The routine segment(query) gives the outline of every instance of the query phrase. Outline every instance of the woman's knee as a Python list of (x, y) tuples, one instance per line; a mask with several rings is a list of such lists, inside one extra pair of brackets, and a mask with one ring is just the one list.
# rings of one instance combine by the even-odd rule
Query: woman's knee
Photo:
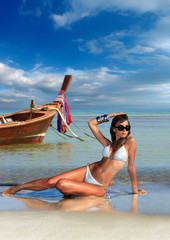
[(55, 188), (56, 184), (56, 180), (55, 182), (52, 178), (45, 178), (44, 181), (44, 185), (45, 185), (49, 188)]
[(55, 186), (57, 190), (62, 191), (66, 190), (67, 186), (67, 184), (68, 180), (63, 178), (62, 178), (58, 180)]
[(107, 189), (106, 188), (101, 186), (100, 190), (96, 191), (95, 196), (99, 197), (103, 197), (107, 192)]

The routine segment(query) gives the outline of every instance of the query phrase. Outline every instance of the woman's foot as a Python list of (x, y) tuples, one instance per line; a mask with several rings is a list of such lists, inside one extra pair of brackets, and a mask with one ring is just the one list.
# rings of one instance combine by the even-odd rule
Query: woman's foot
[(7, 195), (12, 195), (21, 190), (22, 189), (22, 185), (16, 185), (18, 186), (14, 186), (6, 189), (2, 192), (2, 196), (3, 194), (4, 196)]

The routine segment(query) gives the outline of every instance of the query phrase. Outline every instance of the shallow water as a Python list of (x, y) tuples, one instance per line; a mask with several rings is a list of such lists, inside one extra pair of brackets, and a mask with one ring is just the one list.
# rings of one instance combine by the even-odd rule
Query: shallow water
[[(52, 176), (71, 169), (79, 167), (98, 160), (101, 159), (101, 154), (102, 146), (94, 139), (88, 137), (82, 133), (72, 124), (71, 127), (74, 132), (86, 141), (80, 141), (74, 138), (67, 138), (65, 139), (58, 135), (49, 128), (42, 144), (24, 144), (4, 146), (0, 146), (0, 183), (1, 187), (0, 191), (5, 188), (4, 185), (11, 185), (21, 183), (39, 178)], [(170, 130), (170, 113), (157, 113), (151, 114), (150, 113), (130, 113), (129, 117), (132, 127), (131, 135), (136, 138), (137, 150), (135, 164), (137, 171), (138, 183), (139, 187), (148, 191), (148, 195), (138, 196), (137, 204), (138, 212), (145, 213), (170, 214), (170, 208), (168, 203), (170, 202), (170, 156), (169, 138)], [(111, 187), (110, 198), (110, 202), (112, 209), (119, 211), (131, 211), (133, 196), (131, 193), (130, 179), (128, 174), (126, 165), (117, 175), (113, 180)], [(18, 197), (34, 198), (49, 202), (49, 200), (59, 202), (63, 196), (54, 189), (41, 192), (27, 192), (17, 194)], [(87, 121), (94, 116), (94, 112), (81, 112), (75, 111), (72, 115), (73, 122), (77, 124), (82, 129), (92, 136), (87, 124)], [(104, 135), (109, 138), (109, 122), (99, 126)], [(6, 204), (10, 201), (15, 200), (1, 196), (0, 199), (5, 205), (5, 209), (12, 208), (12, 204)], [(56, 126), (56, 120), (55, 118), (52, 125)], [(22, 208), (26, 208), (25, 203)], [(21, 201), (16, 198), (15, 201)], [(14, 209), (18, 208), (14, 205)]]

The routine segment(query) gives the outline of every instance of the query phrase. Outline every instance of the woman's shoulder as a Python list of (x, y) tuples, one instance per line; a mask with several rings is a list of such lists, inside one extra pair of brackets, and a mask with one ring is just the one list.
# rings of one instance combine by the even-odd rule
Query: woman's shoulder
[(129, 151), (136, 151), (136, 145), (135, 138), (131, 136), (129, 137), (128, 137), (125, 144), (126, 144), (128, 152)]
[(126, 144), (130, 146), (135, 145), (136, 145), (136, 142), (134, 137), (130, 136), (126, 139)]

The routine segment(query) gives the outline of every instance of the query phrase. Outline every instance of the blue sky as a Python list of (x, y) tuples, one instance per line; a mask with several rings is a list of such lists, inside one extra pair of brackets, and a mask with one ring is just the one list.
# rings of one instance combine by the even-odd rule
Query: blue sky
[(70, 109), (95, 109), (118, 110), (122, 111), (151, 109), (158, 110), (170, 110), (170, 0), (145, 0), (141, 1), (133, 0), (62, 0), (9, 0), (1, 1), (0, 14), (0, 109), (21, 109), (29, 107), (31, 99), (35, 99), (37, 105), (48, 103), (55, 99), (63, 80), (65, 74), (71, 74), (73, 78), (67, 94)]

